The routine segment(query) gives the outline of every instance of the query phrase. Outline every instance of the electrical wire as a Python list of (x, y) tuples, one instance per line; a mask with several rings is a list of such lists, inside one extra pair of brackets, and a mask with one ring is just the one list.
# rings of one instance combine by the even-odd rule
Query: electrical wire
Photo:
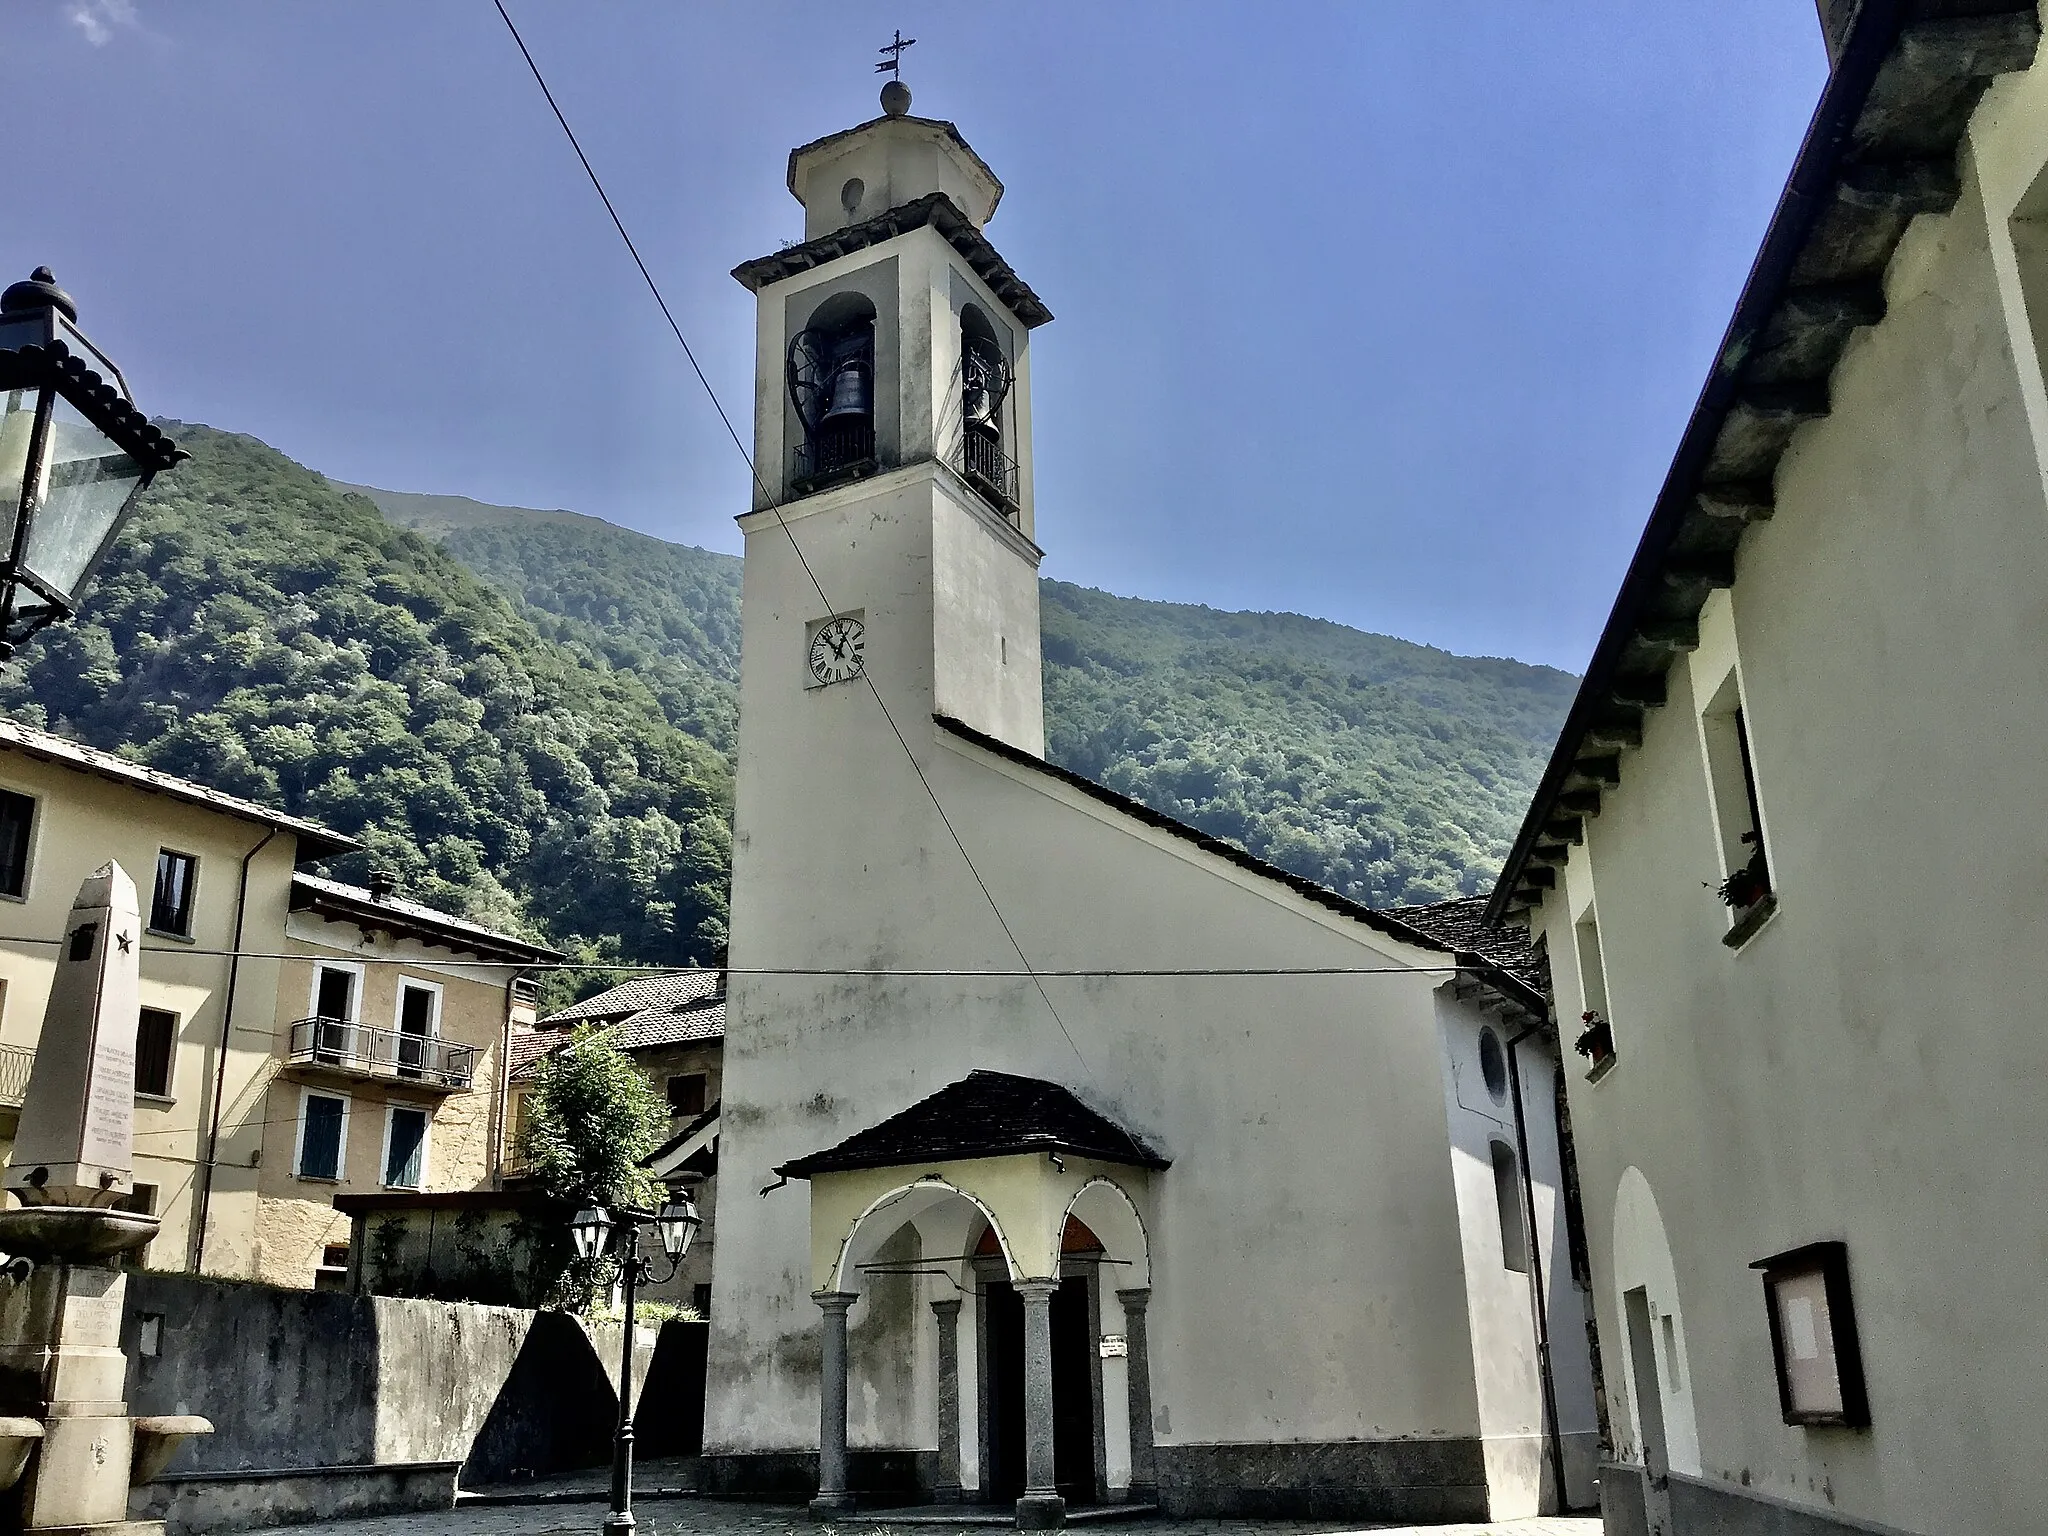
[[(750, 474), (828, 613), (836, 611), (782, 513), (780, 503), (763, 479), (757, 465), (709, 381), (653, 277), (502, 0), (492, 0), (620, 236)], [(1002, 930), (1065, 1039), (1086, 1072), (1093, 1072), (977, 867), (924, 770), (893, 717), (871, 675), (863, 668), (861, 675)]]
[[(643, 976), (707, 976), (712, 974), (836, 978), (958, 978), (1021, 979), (1036, 976), (1052, 979), (1139, 979), (1457, 974), (1473, 968), (1465, 965), (1166, 967), (986, 968), (938, 967), (727, 966), (712, 968), (625, 965), (601, 962), (535, 962), (451, 961), (348, 954), (351, 965), (385, 965), (446, 970), (631, 972)], [(312, 952), (210, 949), (179, 945), (144, 945), (141, 953), (196, 957), (321, 962), (334, 957)], [(63, 938), (0, 936), (0, 945), (60, 945)]]

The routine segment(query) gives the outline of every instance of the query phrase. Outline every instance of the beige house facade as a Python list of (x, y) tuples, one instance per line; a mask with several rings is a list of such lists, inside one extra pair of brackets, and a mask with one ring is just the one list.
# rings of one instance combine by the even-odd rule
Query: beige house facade
[(1527, 925), (1550, 959), (1556, 1008), (1585, 1043), (1569, 1083), (1612, 1436), (1601, 1501), (1614, 1534), (1905, 1532), (1975, 1536), (2045, 1528), (2048, 1313), (2043, 1311), (2048, 1153), (2035, 1130), (2048, 1073), (2037, 999), (2048, 977), (2040, 803), (2048, 794), (2048, 703), (2039, 680), (2048, 586), (2048, 78), (2034, 5), (1825, 5), (1834, 75), (1501, 886), (1491, 915)]
[(331, 1208), (332, 1195), (404, 1179), (406, 1188), (473, 1189), (492, 1181), (502, 1112), (504, 1043), (516, 1018), (532, 1018), (531, 987), (514, 979), (549, 950), (439, 914), (387, 891), (370, 892), (299, 871), (300, 864), (355, 849), (354, 840), (320, 826), (10, 721), (0, 720), (0, 1136), (10, 1142), (47, 1002), (57, 935), (83, 878), (111, 858), (135, 878), (145, 914), (137, 1043), (134, 1203), (163, 1222), (143, 1257), (146, 1266), (308, 1286), (341, 1269), (348, 1223)]

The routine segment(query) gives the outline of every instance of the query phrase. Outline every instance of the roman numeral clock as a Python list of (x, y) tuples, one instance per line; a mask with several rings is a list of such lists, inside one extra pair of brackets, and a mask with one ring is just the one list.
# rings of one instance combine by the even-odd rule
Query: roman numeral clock
[(839, 615), (821, 622), (814, 631), (808, 649), (808, 666), (816, 685), (828, 685), (860, 677), (864, 670), (864, 622), (858, 615)]

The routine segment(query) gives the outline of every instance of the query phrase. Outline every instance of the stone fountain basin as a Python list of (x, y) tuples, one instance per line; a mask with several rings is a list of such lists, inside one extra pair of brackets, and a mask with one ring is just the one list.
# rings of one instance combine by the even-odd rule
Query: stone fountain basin
[(18, 1417), (0, 1417), (0, 1490), (10, 1489), (20, 1480), (31, 1452), (44, 1436), (44, 1426), (36, 1420)]
[(214, 1427), (210, 1420), (195, 1415), (137, 1417), (133, 1422), (134, 1445), (130, 1474), (130, 1486), (151, 1482), (161, 1472), (188, 1437), (214, 1433)]
[(27, 1257), (35, 1261), (92, 1265), (144, 1246), (156, 1235), (160, 1224), (156, 1216), (109, 1208), (50, 1205), (38, 1205), (0, 1211), (0, 1253)]

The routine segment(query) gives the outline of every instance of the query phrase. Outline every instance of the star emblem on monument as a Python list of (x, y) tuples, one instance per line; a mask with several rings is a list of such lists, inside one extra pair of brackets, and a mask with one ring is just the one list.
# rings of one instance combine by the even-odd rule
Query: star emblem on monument
[(132, 938), (130, 934), (124, 931), (117, 934), (116, 941), (120, 952), (124, 954), (129, 953), (132, 948)]

